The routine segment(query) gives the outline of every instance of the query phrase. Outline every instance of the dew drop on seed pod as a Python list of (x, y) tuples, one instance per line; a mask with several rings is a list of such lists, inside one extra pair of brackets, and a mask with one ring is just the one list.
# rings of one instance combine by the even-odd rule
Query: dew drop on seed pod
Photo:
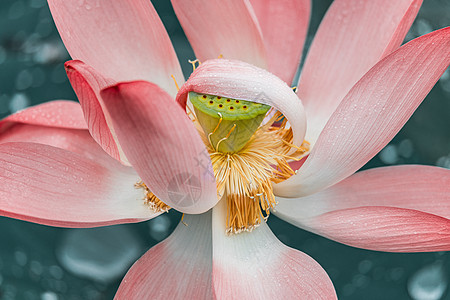
[(409, 279), (407, 289), (408, 287), (408, 292), (412, 299), (417, 300), (437, 300), (441, 298), (446, 290), (448, 285), (444, 271), (443, 266), (441, 262), (438, 262), (425, 266), (420, 269)]
[(57, 252), (57, 256), (62, 266), (70, 272), (80, 277), (86, 278), (100, 282), (109, 282), (118, 278), (123, 275), (126, 271), (142, 252), (142, 248), (139, 240), (130, 229), (122, 225), (117, 226), (83, 229), (72, 229), (67, 231), (65, 236), (62, 240)]

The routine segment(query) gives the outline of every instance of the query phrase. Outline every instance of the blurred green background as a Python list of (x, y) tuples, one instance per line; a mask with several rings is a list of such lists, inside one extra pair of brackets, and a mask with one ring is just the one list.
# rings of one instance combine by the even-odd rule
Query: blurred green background
[[(69, 229), (53, 228), (0, 217), (0, 299), (111, 299), (126, 271), (136, 259), (151, 247), (166, 237), (178, 223), (180, 215), (174, 211), (147, 222), (93, 229)], [(449, 253), (392, 254), (358, 249), (339, 244), (299, 229), (271, 216), (269, 220), (270, 226), (281, 241), (310, 255), (322, 265), (331, 277), (340, 299), (450, 299), (447, 289), (449, 272)], [(76, 99), (65, 74), (63, 63), (70, 59), (55, 28), (45, 0), (0, 0), (0, 118), (28, 106), (56, 99)], [(450, 168), (450, 73), (448, 69), (424, 102), (397, 136), (382, 152), (369, 162), (365, 168), (397, 164), (427, 164)], [(414, 25), (407, 36), (408, 40), (442, 27), (450, 26), (450, 0), (425, 0)], [(173, 42), (186, 76), (191, 72), (191, 66), (186, 60), (195, 58), (168, 0), (154, 1), (153, 2), (166, 27)], [(313, 12), (307, 46), (331, 1), (322, 0), (313, 2)]]

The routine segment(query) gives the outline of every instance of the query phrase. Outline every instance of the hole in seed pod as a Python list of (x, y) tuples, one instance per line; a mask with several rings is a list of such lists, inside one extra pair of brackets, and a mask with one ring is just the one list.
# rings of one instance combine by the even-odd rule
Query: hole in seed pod
[(217, 99), (221, 99), (221, 96), (217, 96)]
[(211, 100), (210, 102), (209, 100), (209, 104), (213, 104), (215, 102)]
[(224, 106), (221, 104), (219, 104), (219, 108), (222, 108)]
[(208, 97), (205, 95), (203, 95), (202, 98), (205, 99)]
[(232, 106), (228, 109), (233, 110), (234, 110), (234, 107)]
[(229, 99), (225, 100), (228, 102), (231, 102), (231, 100)]
[(235, 103), (240, 103), (240, 101), (239, 100), (235, 100)]
[(247, 105), (246, 107), (244, 104), (243, 109), (247, 109)]

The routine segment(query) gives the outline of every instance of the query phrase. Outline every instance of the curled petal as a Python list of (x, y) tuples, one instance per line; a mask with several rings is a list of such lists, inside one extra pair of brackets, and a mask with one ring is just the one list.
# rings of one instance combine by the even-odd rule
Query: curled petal
[(240, 61), (223, 59), (216, 59), (207, 61), (199, 66), (192, 74), (188, 80), (181, 88), (177, 96), (177, 101), (184, 107), (186, 106), (188, 93), (192, 91), (204, 94), (208, 94), (256, 102), (266, 104), (271, 106), (278, 110), (286, 116), (293, 130), (294, 137), (293, 141), (296, 146), (301, 146), (306, 129), (306, 120), (303, 107), (301, 102), (289, 86), (283, 81), (274, 75), (264, 70), (249, 64)]
[(287, 197), (296, 197), (308, 195), (330, 186), (342, 180), (355, 172), (373, 157), (393, 138), (406, 122), (450, 64), (450, 26), (416, 39), (406, 44), (375, 65), (350, 91), (330, 118), (303, 166), (298, 170), (298, 174), (275, 186), (275, 193), (280, 196)]
[(177, 91), (170, 76), (174, 75), (179, 83), (183, 83), (183, 75), (170, 39), (163, 25), (150, 1), (146, 0), (93, 0), (71, 1), (49, 0), (49, 6), (54, 20), (65, 46), (73, 59), (80, 60), (91, 66), (106, 77), (112, 78), (116, 81), (147, 80), (156, 83), (174, 97)]
[(225, 202), (221, 201), (213, 210), (213, 284), (215, 295), (219, 299), (337, 299), (332, 282), (323, 268), (309, 256), (297, 250), (287, 247), (277, 239), (264, 222), (251, 232), (245, 232), (229, 236), (225, 234), (225, 225), (226, 213)]
[(127, 273), (115, 295), (115, 299), (213, 299), (213, 295), (211, 283), (212, 263), (211, 218), (211, 212), (200, 215), (185, 215), (184, 224), (180, 223), (173, 233), (165, 240), (151, 249), (136, 262)]
[(303, 46), (307, 33), (311, 7), (311, 0), (284, 0), (280, 1), (260, 0), (250, 0), (260, 25), (267, 54), (269, 67), (267, 69), (290, 85), (292, 82), (300, 62)]
[(80, 102), (90, 132), (92, 136), (103, 149), (112, 157), (128, 165), (128, 162), (117, 139), (109, 113), (104, 108), (104, 104), (100, 94), (100, 90), (115, 83), (115, 81), (105, 77), (91, 67), (80, 61), (67, 61), (65, 66), (68, 77), (75, 92)]
[(330, 7), (319, 28), (307, 56), (298, 85), (298, 95), (304, 102), (308, 118), (308, 128), (307, 140), (314, 143), (330, 117), (344, 97), (356, 82), (373, 66), (381, 59), (399, 47), (410, 27), (420, 7), (422, 0), (404, 0), (392, 1), (388, 0), (374, 1), (344, 0), (336, 0)]
[(144, 192), (133, 187), (139, 177), (130, 168), (123, 166), (111, 158), (108, 166), (102, 165), (72, 152), (42, 144), (28, 143), (6, 143), (0, 145), (0, 214), (6, 216), (47, 225), (67, 227), (92, 227), (123, 223), (137, 222), (149, 219), (157, 215), (149, 210), (144, 204)]
[(396, 166), (379, 168), (360, 172), (327, 189), (313, 195), (296, 199), (289, 199), (277, 197), (279, 203), (274, 213), (281, 218), (300, 227), (346, 244), (362, 248), (382, 251), (409, 252), (432, 251), (448, 251), (450, 247), (450, 235), (448, 231), (450, 224), (450, 170), (426, 166)]
[(9, 116), (0, 121), (0, 134), (5, 131), (8, 127), (14, 123), (19, 123), (44, 126), (61, 128), (82, 129), (87, 129), (87, 126), (83, 116), (82, 110), (79, 104), (73, 101), (61, 100), (57, 100), (30, 107)]
[(166, 93), (160, 88), (154, 84), (142, 81), (121, 83), (102, 91), (101, 95), (110, 114), (120, 142), (129, 161), (153, 193), (166, 204), (180, 211), (187, 213), (203, 213), (215, 205), (217, 200), (216, 184), (209, 155), (199, 135), (191, 121), (177, 103)]
[(224, 58), (231, 59), (238, 59), (253, 64), (262, 68), (267, 68), (266, 52), (258, 23), (251, 7), (246, 1), (240, 0), (231, 1), (209, 0), (183, 1), (185, 0), (172, 0), (172, 4), (175, 12), (190, 42), (197, 57), (201, 61), (217, 58), (222, 54)]

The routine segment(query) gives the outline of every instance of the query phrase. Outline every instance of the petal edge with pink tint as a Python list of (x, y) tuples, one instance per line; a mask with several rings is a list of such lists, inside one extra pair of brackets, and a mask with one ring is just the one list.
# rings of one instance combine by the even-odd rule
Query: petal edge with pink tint
[(308, 128), (307, 139), (314, 143), (328, 120), (343, 98), (357, 81), (373, 66), (386, 55), (390, 53), (400, 46), (420, 7), (422, 0), (408, 0), (392, 1), (388, 0), (376, 1), (342, 0), (335, 0), (329, 9), (322, 22), (314, 39), (304, 64), (298, 85), (298, 94), (304, 103), (308, 118)]
[(274, 213), (279, 217), (299, 227), (325, 236), (329, 238), (343, 243), (362, 248), (385, 251), (438, 251), (450, 249), (450, 235), (446, 236), (441, 228), (448, 228), (450, 223), (450, 170), (427, 166), (414, 166), (406, 165), (401, 166), (376, 168), (360, 172), (327, 189), (313, 195), (296, 199), (289, 199), (277, 197), (278, 204)]
[(90, 132), (92, 136), (97, 142), (109, 155), (125, 164), (129, 164), (116, 137), (112, 122), (108, 112), (104, 107), (103, 101), (100, 95), (100, 90), (115, 83), (115, 81), (104, 76), (91, 67), (80, 61), (73, 60), (65, 63), (66, 72), (73, 88), (80, 102)]
[(199, 93), (219, 96), (261, 103), (271, 106), (285, 115), (289, 122), (294, 134), (293, 143), (297, 146), (301, 146), (306, 130), (306, 119), (302, 103), (290, 87), (283, 81), (274, 75), (267, 71), (241, 61), (222, 59), (210, 60), (202, 64), (193, 72), (188, 80), (181, 88), (176, 99), (182, 107), (186, 106), (188, 95), (191, 91)]
[(63, 100), (56, 100), (54, 101), (48, 102), (27, 108), (0, 120), (0, 133), (5, 131), (8, 125), (15, 123), (20, 123), (44, 126), (53, 127), (77, 129), (87, 129), (87, 126), (83, 116), (82, 110), (78, 102)]
[(83, 61), (105, 76), (118, 81), (143, 80), (154, 82), (160, 86), (174, 97), (176, 93), (176, 88), (170, 76), (174, 75), (179, 84), (183, 83), (184, 79), (178, 60), (168, 35), (159, 17), (150, 1), (146, 0), (97, 0), (71, 1), (47, 0), (54, 20), (62, 39), (72, 58)]
[(311, 0), (305, 0), (298, 1), (288, 0), (278, 1), (262, 0), (250, 0), (260, 25), (267, 53), (268, 61), (268, 70), (283, 80), (289, 85), (291, 84), (295, 75), (300, 62), (302, 51), (308, 28), (311, 6)]
[(252, 8), (249, 3), (243, 0), (228, 1), (212, 0), (199, 0), (195, 1), (171, 0), (175, 12), (198, 59), (203, 62), (209, 59), (213, 59), (218, 58), (220, 54), (227, 59), (236, 59), (247, 62), (262, 68), (267, 68), (267, 62), (266, 51), (260, 29)]
[(197, 214), (207, 211), (217, 203), (216, 183), (209, 155), (193, 123), (177, 103), (164, 91), (153, 83), (141, 81), (120, 83), (102, 91), (101, 95), (107, 108), (111, 115), (114, 126), (117, 130), (117, 135), (125, 153), (131, 164), (151, 191), (162, 201), (168, 205), (182, 212)]
[(373, 157), (393, 138), (406, 122), (450, 64), (450, 26), (418, 38), (406, 44), (375, 65), (350, 91), (333, 114), (310, 153), (307, 159), (296, 175), (274, 187), (275, 194), (284, 197), (297, 197), (309, 195), (332, 185), (344, 179), (354, 173)]
[(115, 296), (116, 300), (126, 299), (214, 299), (211, 283), (212, 262), (211, 227), (211, 212), (200, 215), (185, 215), (184, 224), (180, 223), (173, 233), (166, 239), (152, 248), (133, 265), (124, 278)]
[(93, 227), (123, 223), (137, 222), (147, 220), (157, 215), (149, 210), (144, 204), (144, 192), (135, 188), (134, 185), (138, 179), (137, 174), (132, 170), (111, 159), (112, 163), (106, 167), (72, 152), (42, 144), (17, 142), (0, 144), (0, 214), (6, 216), (47, 225), (66, 227)]

